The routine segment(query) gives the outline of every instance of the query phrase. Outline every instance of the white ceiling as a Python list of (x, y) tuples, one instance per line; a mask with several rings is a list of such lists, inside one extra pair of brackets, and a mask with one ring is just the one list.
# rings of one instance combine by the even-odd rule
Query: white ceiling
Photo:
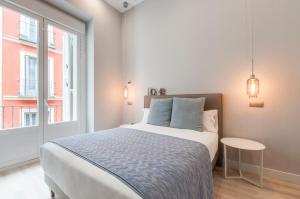
[(123, 6), (123, 3), (125, 0), (105, 0), (105, 1), (115, 8), (121, 12), (124, 12), (139, 4), (145, 0), (126, 0), (129, 3), (129, 5), (127, 9), (126, 10)]

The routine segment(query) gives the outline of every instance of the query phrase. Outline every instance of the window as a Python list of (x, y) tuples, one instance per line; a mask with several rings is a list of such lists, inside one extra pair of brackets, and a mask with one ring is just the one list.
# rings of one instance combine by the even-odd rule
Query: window
[(54, 29), (52, 25), (48, 25), (48, 43), (49, 47), (54, 48), (55, 48), (55, 40)]
[(30, 112), (27, 110), (23, 110), (22, 113), (22, 117), (21, 119), (22, 123), (22, 127), (28, 127), (37, 125), (37, 114), (34, 110), (34, 112)]
[(20, 76), (20, 94), (21, 96), (32, 97), (36, 97), (37, 95), (37, 68), (37, 58), (36, 56), (29, 53), (27, 53), (21, 52), (20, 55), (21, 55)]
[(20, 39), (35, 43), (37, 43), (37, 39), (38, 29), (37, 20), (34, 19), (28, 16), (22, 15), (20, 15)]
[[(39, 153), (39, 146), (51, 139), (68, 136), (72, 134), (78, 134), (85, 131), (85, 122), (86, 118), (85, 114), (76, 114), (85, 112), (85, 96), (82, 92), (85, 87), (85, 76), (86, 72), (85, 61), (85, 24), (41, 1), (22, 1), (0, 0), (0, 96), (0, 144), (0, 165), (5, 165), (9, 163), (14, 164), (20, 161), (38, 157)], [(70, 44), (65, 40), (65, 35), (73, 34), (75, 41)], [(13, 153), (5, 153), (8, 151), (12, 151), (13, 148)], [(54, 27), (50, 27), (48, 32), (48, 24)], [(68, 105), (69, 110), (63, 108)], [(55, 44), (55, 49), (50, 45)], [(72, 52), (68, 53), (69, 48)], [(50, 88), (48, 93), (48, 84)]]

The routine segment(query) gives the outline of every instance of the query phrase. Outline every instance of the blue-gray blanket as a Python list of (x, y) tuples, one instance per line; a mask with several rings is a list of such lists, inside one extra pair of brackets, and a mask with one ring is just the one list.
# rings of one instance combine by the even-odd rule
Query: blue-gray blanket
[(214, 198), (212, 177), (211, 164), (208, 149), (203, 144), (196, 142), (164, 135), (156, 134), (138, 130), (122, 128), (117, 128), (99, 132), (53, 140), (51, 142), (57, 144), (98, 167), (107, 171), (116, 176), (131, 188), (144, 199), (209, 199)]

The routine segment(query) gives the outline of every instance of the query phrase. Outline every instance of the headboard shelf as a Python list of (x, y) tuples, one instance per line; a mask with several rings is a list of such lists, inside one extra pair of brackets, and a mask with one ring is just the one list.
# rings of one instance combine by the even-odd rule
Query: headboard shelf
[(154, 98), (171, 98), (175, 97), (184, 98), (197, 98), (204, 97), (205, 99), (205, 105), (204, 110), (218, 110), (218, 134), (219, 140), (218, 155), (217, 165), (221, 166), (222, 164), (222, 146), (220, 142), (220, 140), (223, 136), (223, 113), (222, 94), (220, 93), (209, 93), (207, 94), (178, 94), (174, 95), (156, 96), (145, 96), (144, 99), (144, 108), (148, 108), (150, 107), (151, 99)]

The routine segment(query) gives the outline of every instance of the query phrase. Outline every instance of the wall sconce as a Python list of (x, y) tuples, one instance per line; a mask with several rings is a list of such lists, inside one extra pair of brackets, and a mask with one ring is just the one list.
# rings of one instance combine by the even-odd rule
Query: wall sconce
[(131, 94), (132, 90), (131, 88), (132, 84), (130, 80), (124, 88), (124, 98), (127, 102), (128, 105), (132, 105), (132, 92)]

